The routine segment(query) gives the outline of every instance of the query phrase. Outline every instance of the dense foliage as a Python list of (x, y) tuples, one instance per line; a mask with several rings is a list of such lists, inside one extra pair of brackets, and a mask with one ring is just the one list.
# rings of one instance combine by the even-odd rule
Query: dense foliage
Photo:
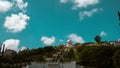
[[(40, 48), (28, 50), (24, 50), (17, 53), (13, 55), (7, 55), (0, 58), (0, 68), (2, 67), (2, 68), (6, 67), (4, 68), (9, 68), (13, 66), (17, 66), (20, 67), (31, 62), (47, 62), (46, 59), (47, 58), (53, 58), (53, 62), (54, 61), (66, 62), (75, 61), (81, 65), (88, 67), (97, 68), (120, 68), (120, 48), (119, 46), (115, 46), (105, 45), (103, 46), (98, 44), (91, 46), (85, 46), (85, 44), (81, 45), (78, 43), (73, 46), (75, 47), (69, 48), (63, 46), (65, 45), (53, 46), (47, 46), (43, 48)], [(97, 46), (98, 45), (100, 46)]]
[(84, 48), (80, 53), (78, 56), (79, 56), (79, 60), (80, 64), (85, 66), (99, 68), (114, 68), (113, 60), (112, 56), (113, 57), (116, 50), (116, 48), (111, 46), (92, 46), (94, 47), (91, 46), (89, 47), (84, 47)]

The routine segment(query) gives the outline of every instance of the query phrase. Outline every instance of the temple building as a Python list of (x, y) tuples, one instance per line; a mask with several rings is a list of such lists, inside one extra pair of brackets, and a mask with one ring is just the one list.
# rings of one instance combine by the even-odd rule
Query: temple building
[(67, 41), (66, 47), (71, 48), (72, 46), (72, 41), (70, 39), (68, 40)]

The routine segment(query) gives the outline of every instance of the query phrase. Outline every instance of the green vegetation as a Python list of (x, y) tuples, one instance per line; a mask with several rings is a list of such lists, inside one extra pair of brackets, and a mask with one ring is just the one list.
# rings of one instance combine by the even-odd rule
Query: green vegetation
[(101, 37), (99, 36), (97, 36), (93, 39), (99, 44), (101, 41)]
[[(97, 68), (120, 68), (120, 58), (119, 60), (120, 54), (120, 47), (118, 46), (114, 46), (106, 45), (102, 46), (104, 45), (97, 46), (98, 45), (100, 44), (96, 44), (96, 46), (89, 46), (85, 46), (85, 44), (81, 45), (78, 43), (74, 45), (76, 47), (68, 48), (64, 47), (64, 45), (56, 46), (47, 46), (43, 48), (39, 48), (30, 50), (26, 50), (20, 51), (20, 52), (13, 55), (7, 55), (0, 58), (0, 64), (1, 68), (2, 66), (6, 68), (14, 66), (18, 66), (18, 68), (22, 66), (31, 62), (47, 62), (46, 59), (47, 58), (53, 58), (52, 62), (53, 61), (56, 61), (56, 63), (59, 58), (60, 62), (66, 62), (75, 61), (81, 65), (88, 67)], [(58, 57), (57, 58), (57, 59), (54, 58)]]
[(80, 52), (79, 57), (80, 61), (79, 59), (80, 64), (85, 66), (97, 68), (114, 68), (114, 66), (112, 56), (115, 56), (113, 54), (115, 53), (116, 49), (115, 47), (109, 46), (96, 46), (90, 47), (92, 46), (88, 47), (84, 47), (84, 49)]

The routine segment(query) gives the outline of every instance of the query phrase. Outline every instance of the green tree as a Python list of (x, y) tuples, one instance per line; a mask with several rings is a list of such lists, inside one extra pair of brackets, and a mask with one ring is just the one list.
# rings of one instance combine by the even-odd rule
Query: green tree
[(70, 61), (75, 60), (75, 53), (73, 48), (72, 47), (68, 53), (68, 58)]
[(87, 66), (99, 68), (113, 68), (114, 67), (113, 64), (112, 57), (114, 53), (114, 49), (112, 47), (108, 46), (98, 46), (100, 47), (96, 46), (91, 46), (89, 47), (85, 47), (81, 52), (79, 55), (80, 63), (85, 66)]
[(53, 55), (56, 51), (56, 49), (52, 46), (47, 46), (43, 48), (45, 53), (45, 56), (48, 57), (53, 57)]
[(120, 68), (120, 50), (117, 50), (114, 55), (113, 57), (113, 61), (116, 68)]
[(97, 35), (94, 39), (98, 44), (101, 42), (101, 37)]

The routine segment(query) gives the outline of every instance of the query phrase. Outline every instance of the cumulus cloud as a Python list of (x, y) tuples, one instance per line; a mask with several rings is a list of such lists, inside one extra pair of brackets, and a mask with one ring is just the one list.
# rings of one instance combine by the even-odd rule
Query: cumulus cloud
[(7, 30), (13, 33), (16, 33), (21, 31), (26, 28), (27, 22), (29, 20), (29, 16), (26, 15), (22, 13), (18, 13), (20, 14), (11, 14), (11, 16), (7, 16), (5, 19), (4, 26)]
[(73, 0), (74, 6), (73, 7), (74, 9), (79, 8), (85, 8), (89, 6), (98, 4), (99, 2), (99, 0)]
[(12, 3), (6, 0), (0, 0), (0, 12), (5, 12), (9, 10), (10, 10), (10, 8), (14, 5)]
[[(18, 47), (20, 43), (20, 40), (16, 39), (9, 39), (3, 42), (4, 45), (5, 43), (5, 50), (8, 49), (15, 50), (13, 51), (18, 51)], [(2, 46), (3, 48), (3, 45)], [(2, 50), (3, 50), (3, 49), (2, 48)]]
[(85, 8), (89, 6), (98, 4), (99, 2), (99, 0), (60, 0), (61, 3), (65, 3), (69, 2), (73, 3), (73, 9), (81, 8)]
[(23, 10), (21, 11), (25, 13), (26, 11), (27, 6), (28, 8), (28, 2), (24, 2), (23, 0), (12, 0), (12, 2), (9, 0), (0, 0), (0, 12), (5, 12), (9, 10), (13, 7), (17, 7), (18, 9)]
[(69, 0), (60, 0), (61, 3), (65, 3)]
[(100, 9), (96, 8), (93, 9), (89, 11), (84, 11), (79, 13), (80, 19), (81, 20), (85, 19), (83, 18), (86, 17), (90, 17), (95, 13), (98, 11), (102, 11), (101, 7)]
[(41, 42), (42, 40), (43, 44), (48, 45), (53, 45), (51, 44), (55, 43), (55, 37), (54, 36), (50, 37), (43, 36), (42, 38), (41, 36)]
[(76, 34), (71, 34), (67, 37), (70, 39), (74, 42), (77, 43), (85, 43), (85, 42), (81, 36), (77, 36)]
[[(90, 6), (96, 5), (100, 3), (100, 0), (60, 0), (61, 3), (72, 3), (73, 4), (72, 9), (74, 10), (84, 8), (83, 10), (87, 10), (85, 9), (88, 8)], [(81, 20), (85, 19), (83, 18), (85, 17), (89, 17), (93, 15), (93, 14), (99, 10), (103, 10), (100, 8), (101, 9), (96, 8), (94, 9), (93, 9), (89, 11), (83, 11), (79, 13), (80, 19)]]
[(107, 36), (107, 33), (103, 31), (101, 31), (100, 36), (102, 37)]
[(15, 0), (17, 7), (24, 12), (26, 12), (26, 9), (28, 5), (28, 2), (23, 2), (23, 0)]
[(63, 42), (65, 40), (60, 39), (59, 42)]

